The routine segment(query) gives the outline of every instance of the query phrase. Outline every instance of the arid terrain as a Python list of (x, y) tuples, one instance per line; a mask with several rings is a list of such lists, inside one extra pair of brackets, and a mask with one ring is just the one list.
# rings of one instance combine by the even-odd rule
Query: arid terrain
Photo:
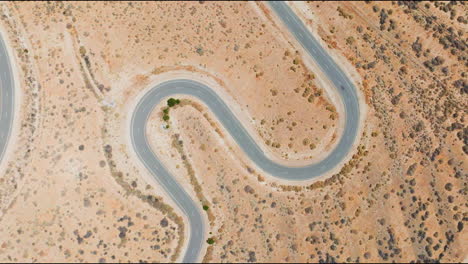
[[(186, 217), (138, 159), (130, 143), (129, 130), (132, 112), (143, 93), (158, 83), (175, 78), (190, 78), (207, 84), (220, 94), (269, 158), (279, 163), (294, 166), (317, 162), (333, 149), (342, 134), (345, 113), (335, 89), (264, 2), (197, 2), (0, 2), (0, 32), (11, 50), (16, 73), (19, 104), (9, 151), (0, 164), (0, 262), (167, 262), (180, 260), (187, 242), (188, 228)], [(468, 86), (467, 6), (465, 2), (322, 2), (308, 1), (288, 3), (358, 88), (362, 107), (359, 134), (348, 158), (333, 171), (317, 179), (304, 182), (279, 180), (263, 172), (247, 157), (203, 102), (188, 95), (177, 96), (180, 102), (165, 113), (166, 102), (157, 105), (149, 118), (147, 132), (152, 148), (188, 193), (204, 207), (210, 240), (200, 254), (203, 262), (455, 262), (468, 258), (466, 223), (468, 219), (468, 127), (466, 123)]]

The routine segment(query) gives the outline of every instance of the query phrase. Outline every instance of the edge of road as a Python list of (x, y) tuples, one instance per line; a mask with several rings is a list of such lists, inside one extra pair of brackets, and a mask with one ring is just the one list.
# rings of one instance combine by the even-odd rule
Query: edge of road
[[(11, 97), (13, 98), (13, 102), (10, 111), (11, 118), (8, 124), (9, 128), (6, 137), (6, 142), (3, 149), (0, 150), (0, 173), (6, 169), (8, 163), (7, 161), (13, 150), (12, 146), (16, 143), (18, 138), (15, 136), (18, 132), (19, 127), (15, 119), (19, 116), (20, 112), (21, 100), (22, 95), (18, 81), (20, 80), (19, 75), (15, 53), (13, 51), (11, 47), (10, 40), (7, 33), (0, 24), (0, 49), (3, 49), (4, 53), (7, 58), (7, 62), (9, 70), (9, 77), (11, 81)], [(1, 103), (1, 98), (3, 95), (1, 91), (3, 87), (0, 87), (0, 109), (2, 108)], [(3, 81), (4, 80), (0, 81), (0, 85), (2, 85)], [(3, 114), (3, 111), (0, 111), (0, 114)]]
[[(356, 99), (358, 111), (357, 121), (355, 115), (353, 121), (348, 121), (351, 122), (358, 122), (357, 129), (351, 131), (354, 131), (351, 136), (352, 136), (352, 141), (348, 148), (347, 147), (347, 152), (344, 157), (342, 156), (338, 156), (338, 159), (343, 160), (345, 160), (349, 153), (352, 148), (352, 147), (359, 137), (357, 136), (359, 135), (357, 131), (355, 131), (362, 127), (360, 125), (360, 121), (363, 119), (359, 117), (359, 113), (361, 112), (361, 103), (358, 89), (354, 89), (355, 94), (352, 94)], [(341, 76), (342, 79), (346, 84), (339, 83), (341, 84), (347, 86), (356, 88), (352, 82), (347, 78), (349, 78), (338, 66), (333, 59), (329, 54), (325, 54), (324, 57), (326, 62), (330, 64), (332, 66), (336, 66), (332, 68), (335, 69), (337, 74)], [(192, 233), (194, 229), (193, 224), (190, 218), (187, 219), (189, 219), (189, 223), (191, 227), (190, 230), (191, 235), (189, 237), (189, 244), (185, 247), (185, 251), (186, 253), (183, 259), (184, 263), (186, 261), (194, 261), (192, 260), (187, 259), (187, 252), (190, 251), (193, 255), (193, 250), (190, 250), (190, 241), (192, 241), (193, 237), (193, 233)], [(142, 161), (143, 160), (138, 152), (135, 147), (135, 144), (133, 135), (133, 129), (131, 134), (133, 151), (135, 152), (147, 169), (151, 171), (150, 166), (152, 165), (148, 165), (145, 161)], [(180, 206), (180, 202), (175, 199), (174, 199), (174, 195), (172, 192), (168, 191), (165, 185), (161, 184), (166, 191), (169, 195), (170, 196), (175, 200), (175, 203), (179, 205), (180, 210), (187, 214), (187, 211)], [(188, 196), (191, 201), (189, 203), (193, 203), (193, 208), (198, 214), (200, 213), (200, 209), (187, 193), (185, 190), (181, 189), (181, 193)], [(331, 74), (327, 73), (326, 72), (322, 67), (320, 67), (327, 77), (327, 79), (333, 79)], [(138, 111), (138, 107), (136, 108), (132, 114), (132, 119), (131, 124), (133, 124), (134, 117), (136, 116), (136, 112)], [(163, 180), (158, 178), (157, 173), (152, 173), (154, 178), (159, 182)], [(199, 258), (200, 251), (197, 251), (195, 255), (194, 260), (198, 260)], [(311, 33), (309, 28), (304, 24), (306, 28), (312, 39), (314, 38)], [(157, 160), (156, 156), (150, 147), (149, 151), (151, 151), (153, 158)], [(154, 108), (160, 101), (159, 101), (153, 105), (152, 106), (150, 110), (150, 114)], [(203, 231), (201, 236), (202, 236), (200, 243), (203, 244), (204, 231)], [(296, 38), (298, 43), (302, 44), (293, 33), (292, 31), (291, 35)], [(203, 229), (205, 229), (204, 225), (206, 224), (203, 222), (201, 227), (198, 228), (205, 230)], [(146, 127), (146, 123), (143, 124), (145, 124), (143, 128), (144, 132), (142, 133), (146, 133)], [(325, 50), (318, 50), (323, 53), (329, 53)], [(151, 88), (149, 93), (157, 87), (158, 85), (155, 85), (157, 86)], [(142, 96), (140, 100), (144, 100), (143, 99), (148, 94), (146, 94)], [(147, 143), (147, 139), (146, 134), (143, 137)], [(177, 188), (180, 188), (180, 184), (176, 182)], [(145, 123), (149, 115), (149, 114), (147, 114), (145, 118)], [(300, 18), (296, 16), (297, 17), (296, 19), (302, 22)], [(170, 177), (171, 179), (169, 180), (174, 181), (174, 177)], [(331, 81), (336, 85), (333, 86), (337, 87), (336, 82)], [(339, 164), (335, 164), (334, 168), (335, 167), (339, 166)], [(163, 85), (165, 83), (160, 83), (159, 85)], [(284, 20), (280, 18), (283, 23), (284, 23)], [(163, 164), (160, 166), (164, 168), (164, 165)], [(341, 94), (341, 98), (345, 95)], [(139, 101), (137, 105), (137, 107), (140, 103), (140, 101)], [(174, 94), (169, 94), (171, 95), (176, 94), (178, 93), (172, 93)], [(316, 176), (317, 179), (321, 176)], [(313, 55), (309, 53), (312, 57), (313, 57)], [(161, 100), (166, 97), (162, 97)], [(349, 117), (348, 116), (347, 113), (345, 116)], [(333, 157), (336, 159), (336, 155)], [(156, 172), (159, 169), (155, 169)], [(293, 11), (293, 16), (295, 16), (294, 13)], [(191, 80), (187, 80), (185, 81), (189, 81)], [(349, 134), (347, 137), (349, 138)], [(170, 173), (166, 173), (168, 174), (170, 175)], [(200, 249), (203, 247), (199, 247)], [(346, 119), (349, 120), (349, 118)], [(178, 80), (173, 80), (176, 81)]]
[[(364, 122), (367, 116), (368, 108), (364, 94), (359, 88), (362, 84), (362, 78), (353, 66), (344, 55), (338, 53), (336, 49), (330, 48), (326, 42), (322, 39), (318, 33), (317, 23), (312, 24), (307, 20), (312, 20), (297, 6), (304, 3), (300, 2), (293, 2), (285, 1), (286, 5), (293, 11), (311, 35), (336, 64), (339, 65), (343, 75), (350, 80), (351, 84), (356, 84), (356, 95), (359, 106), (358, 108), (360, 117), (358, 121), (358, 125), (357, 134), (349, 152), (335, 167), (319, 177), (313, 179), (313, 181), (319, 181), (329, 177), (334, 174), (339, 173), (340, 169), (346, 164), (357, 151), (360, 140), (362, 134), (364, 130)], [(270, 11), (275, 20), (275, 24), (280, 28), (285, 29), (284, 36), (288, 36), (287, 41), (293, 42), (298, 49), (302, 50), (302, 57), (307, 68), (312, 71), (318, 70), (322, 75), (326, 75), (321, 67), (317, 63), (312, 55), (307, 52), (307, 51), (292, 33), (290, 32), (285, 24), (269, 4), (265, 4)], [(329, 99), (335, 104), (338, 103), (340, 110), (340, 120), (345, 118), (343, 98), (331, 80), (326, 77), (324, 78), (318, 78), (318, 81), (325, 90), (327, 94), (331, 94)], [(338, 141), (333, 143), (332, 148), (326, 151), (326, 155), (317, 158), (318, 162), (331, 153), (337, 145)], [(344, 124), (339, 124), (343, 126), (339, 130), (339, 136), (342, 137), (344, 131)], [(308, 181), (304, 184), (309, 184), (312, 182)], [(334, 100), (333, 96), (339, 96)], [(292, 182), (292, 184), (297, 184), (297, 182)]]

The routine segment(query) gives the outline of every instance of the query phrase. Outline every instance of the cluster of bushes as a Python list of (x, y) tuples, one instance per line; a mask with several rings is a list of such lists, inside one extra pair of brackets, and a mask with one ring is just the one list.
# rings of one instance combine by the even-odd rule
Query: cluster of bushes
[(438, 56), (436, 56), (436, 57), (430, 60), (425, 61), (423, 64), (426, 68), (428, 68), (432, 73), (435, 69), (435, 67), (442, 65), (444, 63), (444, 59), (442, 57)]
[(164, 121), (168, 121), (170, 119), (169, 116), (169, 108), (174, 106), (180, 104), (180, 100), (178, 99), (171, 98), (167, 100), (167, 103), (168, 107), (164, 108), (163, 111), (163, 119)]
[[(425, 30), (430, 30), (431, 28), (433, 32), (432, 36), (438, 39), (440, 44), (442, 45), (444, 49), (450, 49), (451, 54), (458, 57), (456, 58), (460, 61), (467, 61), (467, 56), (465, 55), (467, 47), (466, 41), (463, 40), (463, 36), (464, 34), (463, 30), (456, 30), (453, 26), (449, 26), (443, 23), (437, 23), (437, 17), (434, 15), (421, 16), (416, 14), (413, 17), (416, 21), (424, 26)], [(421, 44), (417, 40), (412, 46), (418, 57), (419, 57), (421, 48)], [(462, 17), (456, 19), (461, 23), (465, 23), (467, 21)], [(453, 4), (449, 5), (442, 5), (444, 9), (449, 7), (452, 8)], [(440, 8), (439, 4), (436, 3), (436, 7)], [(451, 12), (455, 12), (455, 10), (451, 10)], [(450, 16), (455, 16), (455, 14)]]

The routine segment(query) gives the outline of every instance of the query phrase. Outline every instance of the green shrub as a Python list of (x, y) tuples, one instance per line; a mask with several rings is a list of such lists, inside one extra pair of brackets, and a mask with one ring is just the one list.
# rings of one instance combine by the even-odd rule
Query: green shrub
[(174, 106), (180, 103), (180, 100), (178, 99), (170, 98), (169, 100), (168, 98), (167, 105), (170, 107)]

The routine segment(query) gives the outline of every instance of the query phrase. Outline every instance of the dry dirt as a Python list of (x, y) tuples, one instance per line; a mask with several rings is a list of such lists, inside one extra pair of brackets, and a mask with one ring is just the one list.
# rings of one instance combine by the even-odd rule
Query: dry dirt
[[(192, 77), (210, 84), (222, 95), (272, 159), (288, 164), (312, 162), (331, 149), (340, 135), (340, 107), (334, 106), (334, 93), (309, 62), (263, 3), (216, 2), (111, 2), (97, 3), (75, 2), (0, 3), (0, 24), (14, 52), (22, 93), (17, 138), (0, 179), (0, 261), (109, 261), (174, 261), (182, 254), (187, 231), (185, 218), (132, 153), (128, 132), (131, 110), (143, 92), (162, 80), (175, 77)], [(428, 2), (400, 5), (396, 2), (299, 2), (290, 4), (303, 18), (332, 54), (354, 77), (367, 105), (362, 134), (350, 159), (333, 176), (305, 185), (295, 185), (277, 181), (261, 172), (247, 158), (203, 103), (186, 96), (178, 96), (182, 103), (170, 110), (168, 123), (162, 120), (163, 102), (155, 108), (147, 131), (153, 147), (190, 194), (208, 208), (209, 235), (216, 242), (202, 253), (205, 261), (221, 262), (416, 261), (460, 261), (466, 258), (467, 184), (468, 129), (465, 122), (467, 105), (466, 7), (465, 3)]]

